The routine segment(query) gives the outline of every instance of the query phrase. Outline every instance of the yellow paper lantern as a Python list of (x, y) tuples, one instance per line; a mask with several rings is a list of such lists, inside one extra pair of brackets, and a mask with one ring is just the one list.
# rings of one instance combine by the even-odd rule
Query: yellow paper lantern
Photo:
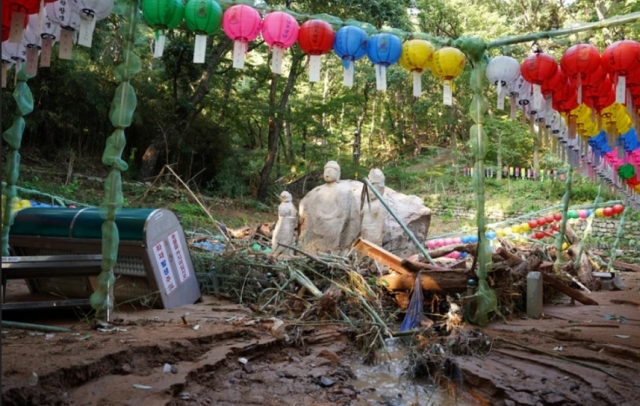
[(519, 228), (521, 232), (525, 232), (530, 231), (531, 228), (530, 227), (528, 223), (522, 223), (519, 227)]
[(603, 208), (599, 208), (595, 210), (595, 213), (596, 217), (603, 217), (604, 215), (604, 210)]
[(435, 52), (433, 56), (433, 62), (431, 68), (434, 75), (444, 80), (443, 101), (445, 105), (452, 105), (453, 94), (451, 81), (462, 73), (465, 65), (465, 55), (459, 50), (452, 47), (443, 47)]
[(402, 67), (412, 72), (413, 86), (413, 93), (414, 97), (420, 97), (422, 93), (421, 79), (421, 75), (423, 71), (430, 68), (433, 60), (433, 56), (435, 49), (431, 43), (425, 40), (417, 39), (412, 39), (404, 43), (401, 56), (399, 62)]

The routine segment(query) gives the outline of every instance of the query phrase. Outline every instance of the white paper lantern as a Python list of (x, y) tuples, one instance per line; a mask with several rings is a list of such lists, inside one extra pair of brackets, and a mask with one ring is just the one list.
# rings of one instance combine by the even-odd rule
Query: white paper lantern
[(81, 23), (81, 18), (70, 5), (70, 0), (59, 0), (53, 3), (48, 3), (45, 7), (46, 12), (48, 17), (52, 23), (57, 24), (61, 27), (59, 34), (59, 39), (60, 43), (59, 50), (59, 59), (72, 59), (72, 50), (75, 32), (80, 29)]
[(96, 21), (106, 18), (112, 11), (114, 0), (69, 0), (71, 6), (77, 14), (79, 14), (81, 18), (81, 25), (79, 32), (78, 44), (89, 47), (91, 47), (93, 33)]
[(490, 83), (497, 86), (498, 109), (502, 110), (504, 107), (504, 99), (509, 91), (509, 85), (517, 80), (520, 75), (520, 64), (516, 59), (506, 56), (497, 56), (499, 57), (492, 58), (486, 69), (486, 76)]

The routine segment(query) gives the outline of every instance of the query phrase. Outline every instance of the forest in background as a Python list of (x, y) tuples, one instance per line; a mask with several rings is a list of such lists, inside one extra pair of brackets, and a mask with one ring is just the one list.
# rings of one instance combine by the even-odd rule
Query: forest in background
[[(231, 68), (232, 43), (221, 30), (208, 39), (206, 64), (192, 63), (194, 33), (182, 26), (169, 32), (163, 58), (153, 59), (153, 32), (144, 22), (140, 22), (136, 52), (143, 62), (143, 70), (131, 80), (139, 99), (132, 126), (127, 129), (126, 159), (130, 166), (126, 178), (151, 181), (167, 163), (193, 187), (216, 196), (232, 197), (252, 196), (263, 202), (276, 195), (283, 183), (320, 170), (327, 159), (340, 161), (343, 179), (366, 176), (369, 168), (428, 163), (441, 152), (452, 155), (460, 167), (470, 165), (467, 143), (471, 119), (466, 114), (470, 97), (468, 68), (455, 82), (454, 106), (443, 106), (440, 80), (427, 71), (422, 77), (423, 96), (413, 98), (410, 73), (396, 64), (387, 71), (387, 92), (376, 91), (374, 65), (365, 57), (356, 63), (354, 87), (349, 88), (342, 85), (342, 62), (333, 52), (322, 57), (322, 82), (309, 84), (307, 57), (296, 45), (286, 51), (283, 76), (271, 74), (269, 48), (260, 37), (251, 44), (244, 71)], [(123, 17), (114, 14), (97, 24), (91, 50), (75, 45), (73, 61), (58, 60), (55, 46), (51, 68), (40, 68), (37, 76), (28, 82), (35, 99), (35, 109), (27, 116), (23, 144), (23, 160), (38, 159), (57, 162), (63, 171), (72, 157), (100, 161), (106, 139), (113, 130), (107, 114), (117, 85), (112, 71), (120, 63)], [(270, 6), (282, 5), (291, 11), (307, 14), (325, 13), (341, 18), (368, 22), (377, 28), (390, 27), (452, 39), (464, 36), (479, 36), (485, 40), (573, 26), (640, 10), (640, 2), (633, 0), (491, 0), (486, 1), (440, 0), (357, 0), (303, 1), (263, 1)], [(525, 125), (492, 108), (486, 123), (490, 142), (487, 163), (526, 167), (532, 166), (534, 138)], [(570, 46), (579, 42), (591, 42), (601, 50), (611, 42), (625, 38), (640, 40), (640, 25), (630, 25), (492, 50), (491, 55), (508, 54), (522, 61), (536, 45), (557, 58)], [(12, 108), (11, 85), (3, 90), (3, 128), (10, 124)], [(553, 154), (542, 152), (541, 170), (559, 165)], [(358, 167), (352, 153), (355, 141), (361, 143)], [(486, 95), (495, 107), (495, 90), (486, 85)]]

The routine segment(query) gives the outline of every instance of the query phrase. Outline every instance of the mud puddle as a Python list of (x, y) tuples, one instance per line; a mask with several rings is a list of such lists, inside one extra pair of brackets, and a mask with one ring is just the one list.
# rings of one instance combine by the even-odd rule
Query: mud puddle
[(351, 368), (357, 378), (351, 383), (359, 393), (359, 404), (399, 406), (472, 406), (453, 396), (434, 385), (424, 382), (415, 382), (404, 376), (409, 366), (406, 349), (402, 344), (400, 339), (386, 339), (387, 352), (380, 352), (379, 361), (376, 365), (364, 365), (359, 359), (352, 363)]

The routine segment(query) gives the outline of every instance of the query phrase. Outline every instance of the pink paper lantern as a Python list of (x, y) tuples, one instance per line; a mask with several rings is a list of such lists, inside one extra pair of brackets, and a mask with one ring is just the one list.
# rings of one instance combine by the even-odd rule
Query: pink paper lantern
[(222, 24), (225, 34), (234, 41), (233, 58), (233, 67), (237, 69), (244, 69), (245, 55), (248, 49), (248, 43), (254, 40), (259, 35), (262, 28), (262, 20), (258, 11), (251, 7), (246, 5), (235, 5), (226, 10), (223, 15), (223, 20)]
[(435, 240), (435, 248), (438, 248), (443, 246), (444, 245), (444, 241), (442, 239), (439, 239)]
[(444, 246), (452, 245), (453, 244), (453, 240), (451, 238), (447, 238), (445, 239), (444, 240)]
[(588, 217), (588, 213), (587, 210), (579, 210), (578, 213), (578, 217), (581, 219), (586, 219)]
[(426, 242), (426, 247), (431, 250), (435, 248), (435, 241), (433, 240), (431, 240)]
[(446, 256), (453, 259), (459, 259), (461, 255), (461, 253), (456, 251), (453, 251)]
[(462, 241), (461, 237), (455, 237), (457, 238), (453, 238), (453, 244), (461, 244), (462, 242)]
[(262, 30), (262, 35), (265, 41), (272, 49), (272, 72), (278, 74), (282, 74), (282, 62), (284, 50), (292, 46), (298, 38), (299, 26), (294, 17), (284, 12), (277, 11), (267, 14), (264, 20)]

